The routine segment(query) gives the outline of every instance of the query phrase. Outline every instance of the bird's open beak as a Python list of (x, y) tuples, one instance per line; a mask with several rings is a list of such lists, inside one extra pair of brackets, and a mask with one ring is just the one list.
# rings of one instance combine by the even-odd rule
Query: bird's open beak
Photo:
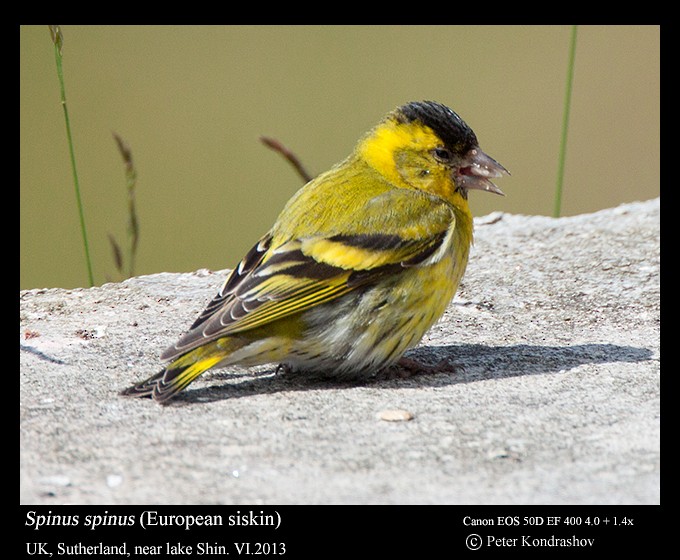
[(480, 148), (476, 147), (469, 151), (463, 161), (463, 165), (457, 169), (455, 180), (456, 184), (459, 188), (467, 190), (473, 189), (482, 190), (495, 193), (504, 196), (504, 193), (489, 179), (511, 174), (504, 167), (492, 158), (483, 152)]

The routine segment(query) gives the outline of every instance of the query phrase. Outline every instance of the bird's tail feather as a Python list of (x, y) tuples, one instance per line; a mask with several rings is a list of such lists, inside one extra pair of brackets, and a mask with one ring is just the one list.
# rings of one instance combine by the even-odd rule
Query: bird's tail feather
[(144, 381), (122, 391), (121, 395), (136, 397), (150, 397), (159, 403), (164, 403), (186, 387), (201, 374), (214, 366), (224, 358), (224, 354), (197, 355), (198, 351), (193, 351), (175, 360), (162, 370)]

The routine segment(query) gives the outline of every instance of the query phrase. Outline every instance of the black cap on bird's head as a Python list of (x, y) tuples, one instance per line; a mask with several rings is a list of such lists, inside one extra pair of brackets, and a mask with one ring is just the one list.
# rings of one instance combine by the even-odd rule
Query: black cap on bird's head
[(409, 102), (396, 110), (395, 115), (398, 120), (405, 123), (418, 121), (431, 129), (451, 152), (456, 156), (455, 182), (465, 196), (468, 189), (479, 189), (503, 195), (503, 192), (488, 179), (510, 174), (503, 166), (487, 155), (480, 149), (477, 138), (474, 132), (459, 115), (445, 105), (432, 101)]
[(398, 116), (402, 118), (404, 122), (411, 122), (417, 120), (431, 128), (448, 147), (464, 152), (478, 145), (478, 141), (474, 132), (462, 119), (459, 115), (445, 105), (430, 101), (411, 102), (397, 109)]

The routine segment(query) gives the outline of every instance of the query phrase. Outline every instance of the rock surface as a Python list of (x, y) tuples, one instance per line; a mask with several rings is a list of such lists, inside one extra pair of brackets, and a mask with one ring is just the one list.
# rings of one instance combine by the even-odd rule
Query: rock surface
[(377, 379), (360, 386), (307, 380), (291, 374), (275, 374), (275, 366), (241, 370), (217, 370), (204, 375), (169, 406), (119, 396), (118, 391), (158, 370), (158, 354), (185, 330), (220, 286), (225, 272), (161, 273), (88, 289), (37, 289), (20, 292), (20, 501), (24, 504), (289, 504), (492, 504), (655, 504), (660, 502), (660, 199), (563, 219), (495, 213), (476, 220), (476, 239), (462, 287), (444, 317), (409, 355), (434, 365), (444, 358), (459, 367), (457, 373), (434, 373), (403, 379)]

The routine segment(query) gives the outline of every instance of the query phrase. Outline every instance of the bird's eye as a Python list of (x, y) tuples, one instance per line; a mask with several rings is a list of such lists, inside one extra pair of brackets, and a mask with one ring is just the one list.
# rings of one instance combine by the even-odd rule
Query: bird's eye
[(434, 149), (432, 153), (436, 159), (442, 162), (446, 162), (450, 161), (452, 156), (450, 151), (441, 147), (439, 147)]

